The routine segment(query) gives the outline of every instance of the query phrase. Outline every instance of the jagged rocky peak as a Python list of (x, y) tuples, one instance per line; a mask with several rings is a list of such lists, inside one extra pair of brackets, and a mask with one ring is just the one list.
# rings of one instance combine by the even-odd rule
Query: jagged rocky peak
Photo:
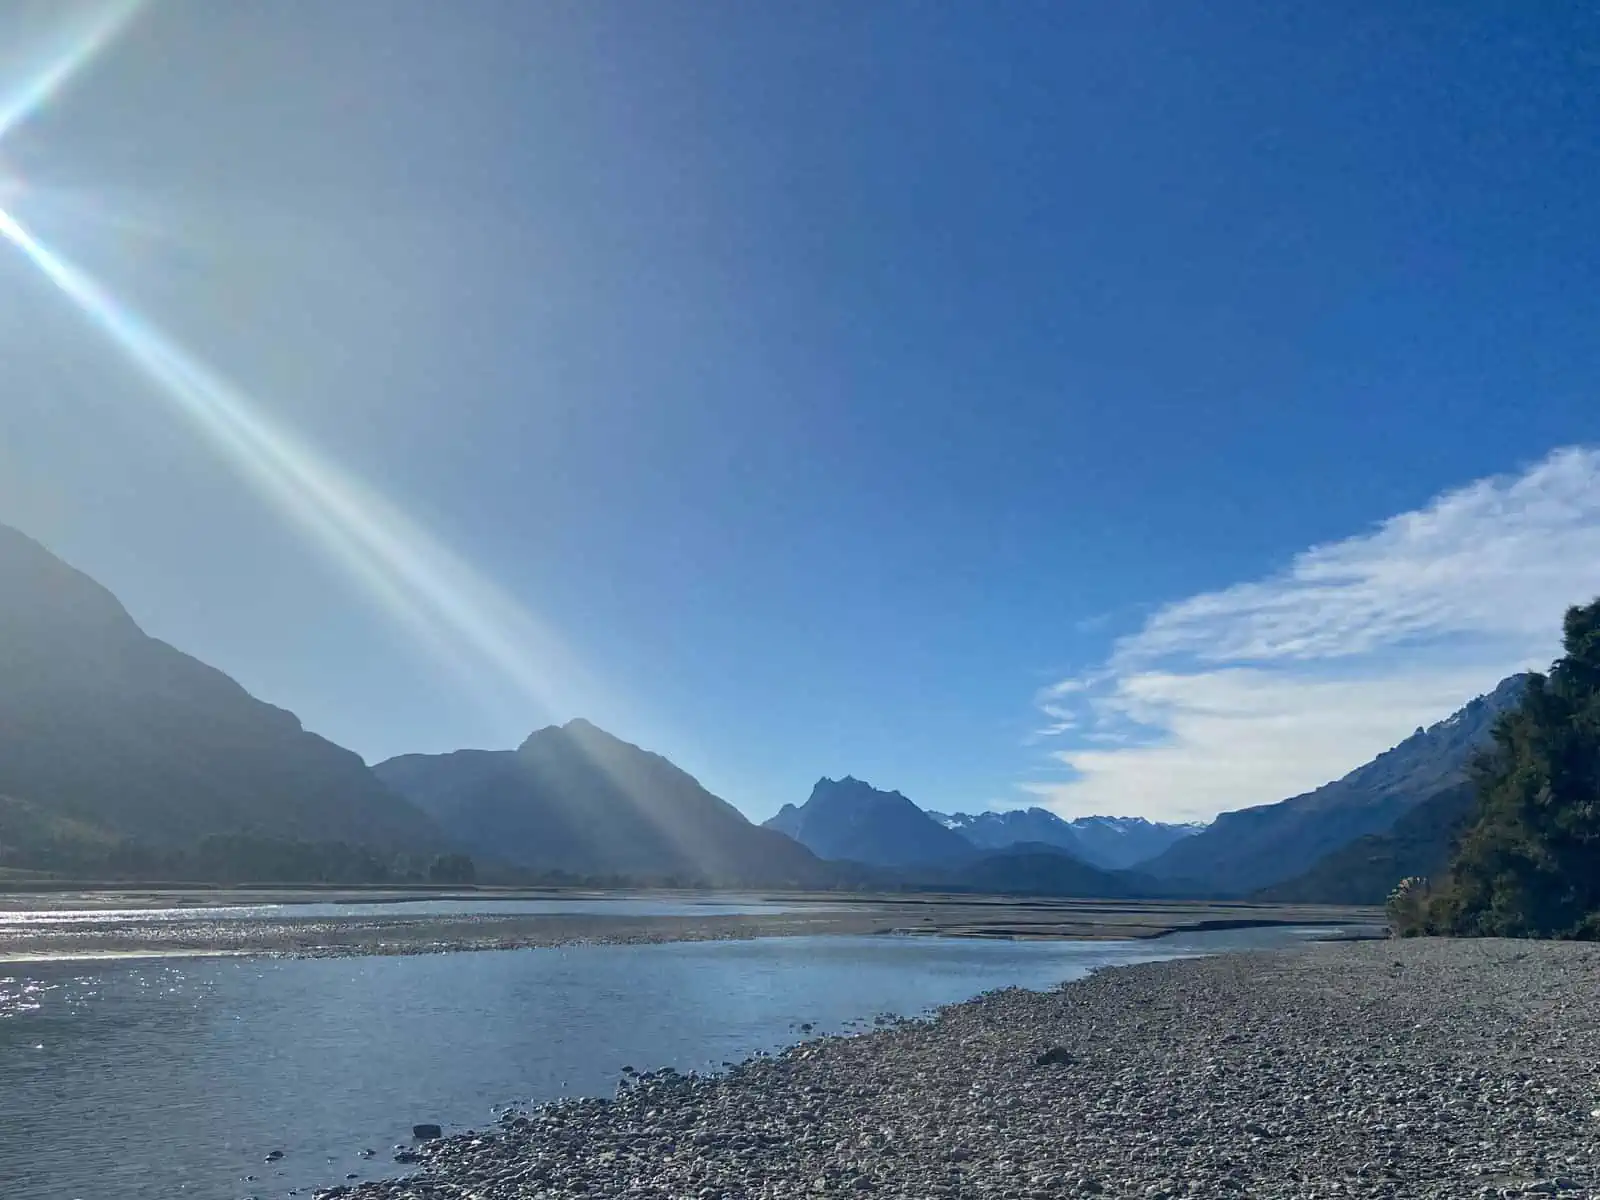
[(900, 792), (881, 790), (848, 774), (841, 779), (820, 778), (803, 806), (787, 805), (764, 824), (799, 840), (821, 858), (893, 866), (955, 860), (972, 854), (972, 846), (961, 835), (941, 825)]

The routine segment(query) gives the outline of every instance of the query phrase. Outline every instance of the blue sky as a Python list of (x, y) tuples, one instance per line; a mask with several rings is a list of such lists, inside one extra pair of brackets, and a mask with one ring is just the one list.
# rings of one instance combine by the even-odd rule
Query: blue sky
[[(366, 756), (514, 744), (533, 727), (581, 714), (672, 757), (757, 818), (846, 771), (945, 810), (1046, 800), (1060, 809), (1190, 817), (1277, 798), (1337, 775), (1522, 666), (1552, 657), (1561, 607), (1600, 594), (1600, 459), (1579, 448), (1599, 443), (1600, 24), (1574, 7), (1515, 4), (907, 4), (229, 3), (9, 4), (0, 16), (0, 98), (85, 44), (98, 20), (119, 26), (61, 87), (0, 129), (0, 207), (118, 308), (90, 313), (17, 246), (0, 246), (0, 514), (112, 587), (143, 625)], [(153, 338), (207, 366), (205, 397), (176, 402)]]

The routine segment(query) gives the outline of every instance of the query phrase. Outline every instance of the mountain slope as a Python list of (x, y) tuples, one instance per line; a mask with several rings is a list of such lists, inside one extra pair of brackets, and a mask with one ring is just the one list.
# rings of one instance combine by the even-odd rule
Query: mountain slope
[(1388, 831), (1403, 814), (1464, 778), (1474, 753), (1487, 743), (1494, 720), (1521, 699), (1527, 676), (1517, 675), (1502, 681), (1491, 693), (1477, 698), (1446, 720), (1417, 733), (1336, 782), (1282, 802), (1221, 814), (1206, 831), (1179, 842), (1140, 868), (1159, 877), (1190, 877), (1226, 893), (1248, 893), (1306, 872), (1319, 858), (1364, 836)]
[(1074, 819), (1069, 823), (1082, 848), (1082, 856), (1088, 861), (1104, 867), (1120, 869), (1142, 864), (1159, 855), (1175, 844), (1200, 833), (1206, 828), (1205, 824), (1154, 822), (1139, 817), (1089, 816)]
[(516, 761), (516, 750), (495, 751), (464, 749), (442, 754), (405, 754), (376, 764), (372, 770), (390, 788), (407, 799), (443, 827), (455, 824), (462, 806), (484, 784), (513, 767)]
[(612, 875), (754, 886), (815, 885), (827, 882), (832, 874), (805, 848), (779, 832), (754, 826), (740, 813), (665, 758), (625, 742), (582, 719), (536, 731), (515, 751), (462, 751), (446, 755), (406, 755), (374, 767), (377, 775), (432, 815), (473, 854), (536, 870), (558, 870), (580, 875)]
[(303, 729), (295, 715), (256, 699), (225, 674), (143, 633), (110, 592), (10, 527), (0, 526), (0, 795), (9, 796), (12, 816), (26, 812), (31, 826), (90, 827), (105, 836), (167, 846), (185, 845), (214, 834), (242, 833), (423, 851), (437, 849), (441, 837), (431, 821), (380, 783), (357, 755)]
[(945, 827), (898, 792), (884, 792), (848, 775), (843, 780), (820, 779), (804, 806), (787, 805), (765, 823), (766, 828), (788, 834), (821, 858), (895, 867), (954, 861), (974, 856), (973, 846), (959, 834)]
[(1436, 793), (1404, 815), (1385, 833), (1363, 836), (1318, 860), (1307, 872), (1264, 889), (1253, 898), (1272, 902), (1382, 905), (1396, 884), (1409, 876), (1438, 877), (1448, 865), (1453, 845), (1476, 806), (1476, 789), (1471, 781), (1463, 781)]
[(1148, 894), (1145, 886), (1155, 882), (1126, 872), (1110, 871), (1096, 867), (1053, 845), (1037, 843), (1018, 843), (940, 871), (935, 878), (951, 889), (981, 893), (1108, 899)]

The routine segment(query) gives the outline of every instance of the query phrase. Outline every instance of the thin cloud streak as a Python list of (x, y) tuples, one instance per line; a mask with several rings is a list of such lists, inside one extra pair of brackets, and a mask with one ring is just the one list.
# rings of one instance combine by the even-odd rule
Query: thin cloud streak
[[(1371, 532), (1305, 550), (1280, 574), (1170, 603), (1117, 643), (1100, 669), (1046, 687), (1035, 700), (1047, 726), (1071, 743), (1050, 755), (1069, 778), (1026, 782), (1021, 789), (1068, 816), (1112, 810), (1163, 819), (1207, 819), (1219, 811), (1276, 801), (1334, 779), (1519, 670), (1545, 665), (1558, 650), (1559, 621), (1566, 607), (1600, 594), (1600, 450), (1567, 447), (1517, 475), (1488, 478), (1443, 494), (1426, 507), (1390, 518)], [(1084, 732), (1061, 727), (1067, 705)]]

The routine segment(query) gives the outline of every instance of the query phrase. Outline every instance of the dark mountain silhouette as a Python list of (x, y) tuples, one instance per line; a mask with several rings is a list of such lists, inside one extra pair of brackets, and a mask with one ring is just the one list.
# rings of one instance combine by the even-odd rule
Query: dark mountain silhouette
[(131, 840), (153, 846), (187, 845), (209, 836), (243, 834), (426, 852), (440, 848), (441, 835), (425, 815), (383, 785), (357, 755), (305, 730), (293, 714), (256, 699), (223, 673), (143, 633), (111, 593), (14, 529), (0, 525), (0, 797), (0, 818), (27, 836), (44, 833), (86, 842)]
[(1000, 849), (1028, 842), (1057, 847), (1101, 868), (1124, 869), (1157, 856), (1177, 841), (1201, 831), (1205, 825), (1160, 823), (1137, 817), (1090, 816), (1067, 820), (1044, 808), (1032, 807), (1025, 809), (969, 814), (928, 814), (981, 849)]
[(1386, 832), (1418, 805), (1465, 778), (1474, 755), (1487, 744), (1495, 718), (1520, 702), (1528, 676), (1516, 675), (1501, 682), (1491, 693), (1477, 698), (1449, 718), (1417, 733), (1339, 780), (1287, 801), (1220, 814), (1206, 831), (1182, 840), (1140, 869), (1163, 878), (1186, 877), (1224, 893), (1245, 894), (1297, 876), (1327, 854), (1368, 835)]
[(665, 758), (621, 740), (582, 719), (536, 731), (515, 751), (463, 751), (442, 755), (406, 755), (377, 764), (377, 775), (428, 813), (474, 856), (537, 870), (714, 884), (817, 886), (831, 882), (834, 874), (804, 847), (775, 830), (760, 828)]
[(936, 872), (934, 879), (951, 889), (981, 893), (1111, 899), (1160, 893), (1160, 885), (1154, 880), (1128, 872), (1106, 870), (1089, 864), (1056, 846), (1038, 843), (1019, 843)]
[(767, 828), (787, 834), (822, 858), (891, 867), (947, 862), (974, 857), (974, 848), (964, 837), (942, 825), (899, 792), (883, 792), (848, 775), (840, 780), (820, 779), (804, 806), (786, 805), (764, 824)]
[(1437, 877), (1448, 864), (1454, 844), (1476, 805), (1476, 789), (1471, 781), (1460, 782), (1438, 792), (1405, 814), (1386, 833), (1363, 836), (1321, 858), (1307, 872), (1264, 889), (1255, 898), (1270, 902), (1381, 905), (1401, 879), (1414, 876)]

